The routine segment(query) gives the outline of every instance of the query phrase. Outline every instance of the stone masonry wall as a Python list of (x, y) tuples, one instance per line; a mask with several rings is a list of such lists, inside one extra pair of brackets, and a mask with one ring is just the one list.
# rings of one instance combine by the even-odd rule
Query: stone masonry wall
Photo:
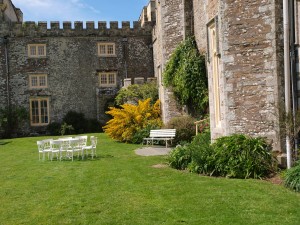
[(0, 0), (0, 20), (3, 19), (9, 21), (22, 21), (22, 12), (18, 9), (15, 8), (12, 3), (11, 0)]
[(207, 35), (206, 24), (208, 24), (214, 17), (218, 15), (219, 5), (218, 0), (193, 0), (193, 8), (194, 28), (194, 32), (196, 41), (200, 52), (206, 52), (207, 44)]
[(217, 41), (220, 53), (218, 71), (219, 69), (219, 81), (221, 108), (221, 126), (216, 128), (214, 118), (213, 81), (213, 75), (212, 64), (208, 61), (207, 65), (209, 82), (210, 98), (211, 130), (213, 139), (225, 135), (236, 133), (243, 133), (255, 136), (260, 136), (267, 137), (273, 144), (274, 150), (281, 150), (281, 140), (279, 126), (279, 109), (283, 102), (284, 91), (283, 76), (282, 5), (281, 1), (277, 0), (273, 1), (245, 1), (241, 0), (235, 1), (218, 1), (194, 0), (194, 29), (199, 51), (207, 51), (207, 31), (206, 27), (209, 22), (217, 16), (218, 20), (218, 33), (219, 37)]
[(159, 88), (159, 93), (161, 101), (162, 117), (164, 122), (168, 122), (172, 118), (181, 115), (181, 109), (177, 104), (174, 98), (172, 91), (162, 86), (162, 78), (161, 76), (164, 69), (165, 65), (169, 58), (172, 53), (178, 45), (178, 44), (184, 40), (186, 28), (185, 29), (186, 23), (185, 18), (186, 18), (184, 10), (185, 9), (185, 5), (183, 0), (162, 0), (160, 1), (156, 1), (157, 14), (155, 30), (153, 31), (154, 35), (154, 57), (155, 75), (158, 79), (160, 87)]
[[(0, 106), (4, 107), (3, 108), (7, 107), (7, 84), (6, 79), (7, 81), (6, 67), (5, 50), (5, 48), (4, 43), (1, 43), (0, 46), (0, 55), (4, 57), (0, 57), (0, 94), (1, 92), (0, 101)], [(3, 39), (2, 42), (4, 41)]]
[[(8, 40), (10, 79), (10, 87), (11, 101), (12, 105), (23, 106), (29, 111), (29, 99), (36, 96), (49, 97), (50, 109), (50, 118), (51, 122), (60, 122), (65, 114), (71, 110), (83, 113), (88, 118), (106, 119), (104, 115), (106, 105), (113, 100), (118, 89), (123, 86), (122, 80), (126, 78), (143, 77), (146, 79), (154, 76), (153, 67), (152, 40), (151, 32), (153, 27), (150, 23), (146, 23), (142, 28), (138, 22), (134, 22), (134, 28), (129, 28), (129, 22), (123, 22), (120, 29), (117, 22), (111, 22), (108, 29), (105, 22), (99, 22), (99, 28), (94, 28), (94, 23), (89, 22), (84, 30), (82, 22), (77, 22), (72, 30), (70, 22), (64, 22), (64, 27), (60, 28), (58, 22), (53, 22), (48, 30), (46, 24), (42, 22), (36, 24), (32, 22), (23, 23), (14, 23), (10, 26), (4, 22), (0, 24), (3, 29), (0, 30), (0, 36), (9, 35)], [(117, 73), (117, 87), (113, 88), (99, 88), (97, 72), (112, 71)], [(48, 88), (42, 89), (29, 89), (29, 75), (39, 73), (47, 74), (48, 78)], [(115, 43), (116, 51), (116, 57), (99, 57), (97, 50), (97, 42), (111, 42)], [(39, 44), (46, 44), (46, 57), (42, 58), (28, 58), (27, 53), (27, 46), (34, 43)], [(2, 72), (5, 65), (3, 54), (1, 54), (0, 60), (1, 75), (0, 78), (0, 108), (4, 107), (6, 93), (5, 88), (5, 74)], [(3, 43), (0, 47), (1, 53), (3, 52)], [(31, 131), (36, 130), (32, 126)]]
[(221, 69), (220, 86), (222, 99), (221, 104), (221, 109), (222, 131), (212, 130), (213, 138), (223, 135), (235, 133), (245, 133), (255, 136), (263, 136), (273, 141), (273, 146), (275, 150), (280, 149), (279, 113), (278, 112), (279, 102), (283, 93), (281, 87), (283, 70), (282, 66), (282, 49), (280, 44), (282, 40), (282, 31), (280, 25), (282, 21), (281, 14), (281, 6), (279, 1), (249, 1), (239, 0), (235, 1), (225, 0), (220, 3), (220, 23), (221, 58), (222, 62)]

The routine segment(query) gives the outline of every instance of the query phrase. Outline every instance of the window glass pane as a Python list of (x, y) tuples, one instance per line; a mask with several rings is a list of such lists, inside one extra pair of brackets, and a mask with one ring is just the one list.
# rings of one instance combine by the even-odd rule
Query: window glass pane
[(44, 56), (45, 54), (45, 46), (38, 46), (38, 55), (40, 56)]
[(39, 86), (44, 87), (46, 86), (46, 76), (40, 76), (39, 79)]
[(109, 74), (108, 83), (111, 84), (115, 84), (115, 74)]
[(41, 103), (41, 122), (44, 123), (48, 123), (48, 107), (47, 100), (42, 100)]
[(107, 74), (101, 74), (100, 77), (100, 84), (107, 84)]
[(99, 46), (99, 54), (101, 55), (105, 55), (106, 53), (106, 46), (101, 44)]
[(107, 45), (107, 54), (109, 55), (113, 55), (114, 53), (114, 45)]
[(37, 87), (38, 86), (37, 77), (38, 76), (31, 76), (31, 86), (33, 87)]
[(31, 56), (35, 56), (36, 54), (36, 46), (30, 46), (30, 54)]
[(31, 116), (32, 122), (33, 124), (37, 124), (39, 123), (39, 119), (38, 106), (38, 104), (39, 106), (38, 101), (33, 100), (32, 102), (31, 100)]

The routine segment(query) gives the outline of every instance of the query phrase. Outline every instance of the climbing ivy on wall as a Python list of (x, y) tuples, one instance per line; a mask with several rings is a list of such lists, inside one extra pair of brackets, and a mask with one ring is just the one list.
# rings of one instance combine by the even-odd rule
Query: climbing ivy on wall
[(166, 65), (166, 67), (163, 73), (163, 82), (166, 87), (172, 87), (172, 90), (179, 103), (182, 105), (186, 105), (193, 113), (193, 114), (200, 115), (207, 113), (208, 105), (208, 83), (206, 73), (205, 58), (205, 54), (200, 54), (197, 48), (195, 40), (192, 36), (184, 41), (175, 49)]

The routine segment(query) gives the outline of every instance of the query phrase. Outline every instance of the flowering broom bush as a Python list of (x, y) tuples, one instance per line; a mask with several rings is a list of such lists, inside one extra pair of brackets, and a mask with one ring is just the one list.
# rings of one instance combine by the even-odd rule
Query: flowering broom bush
[(162, 126), (162, 122), (160, 118), (160, 103), (158, 99), (155, 104), (151, 105), (151, 99), (149, 98), (145, 100), (138, 102), (138, 105), (126, 104), (121, 105), (121, 108), (109, 107), (110, 111), (105, 112), (110, 115), (114, 118), (107, 122), (106, 126), (103, 127), (105, 132), (109, 135), (112, 139), (124, 142), (133, 142), (133, 139), (136, 133), (150, 126), (154, 128), (158, 128)]

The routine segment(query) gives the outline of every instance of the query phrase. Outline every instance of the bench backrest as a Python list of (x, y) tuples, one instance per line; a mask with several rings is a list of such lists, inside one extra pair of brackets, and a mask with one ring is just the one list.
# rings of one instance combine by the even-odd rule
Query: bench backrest
[(160, 129), (158, 130), (150, 130), (150, 138), (159, 137), (175, 137), (176, 133), (176, 129)]

